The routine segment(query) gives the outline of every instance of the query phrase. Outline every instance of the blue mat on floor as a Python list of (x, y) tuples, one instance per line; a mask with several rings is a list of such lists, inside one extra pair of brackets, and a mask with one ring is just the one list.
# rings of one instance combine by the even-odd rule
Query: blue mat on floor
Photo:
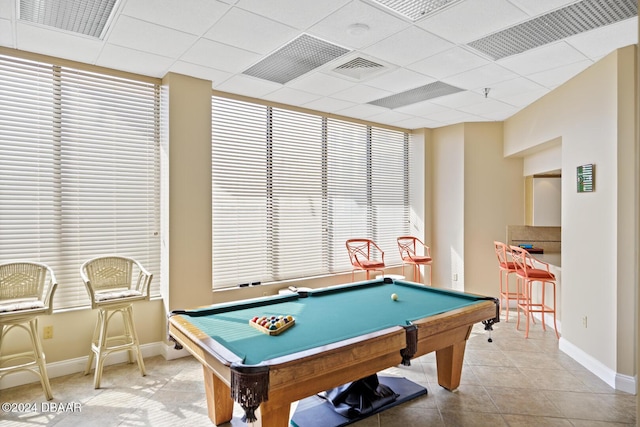
[(427, 389), (405, 378), (384, 376), (378, 376), (379, 382), (391, 388), (391, 389), (400, 396), (394, 401), (365, 416), (349, 419), (335, 412), (331, 403), (316, 395), (304, 399), (299, 402), (290, 423), (295, 427), (339, 427), (348, 425), (420, 396), (427, 394)]

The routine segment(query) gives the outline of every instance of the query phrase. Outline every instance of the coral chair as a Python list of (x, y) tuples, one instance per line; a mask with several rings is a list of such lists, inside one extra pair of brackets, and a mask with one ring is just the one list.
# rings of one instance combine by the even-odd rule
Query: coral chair
[[(0, 378), (8, 374), (23, 371), (31, 372), (38, 376), (42, 385), (46, 399), (50, 401), (53, 397), (47, 373), (45, 356), (38, 332), (38, 316), (43, 315), (48, 315), (52, 313), (52, 303), (57, 284), (55, 276), (51, 268), (44, 264), (33, 262), (13, 262), (0, 265)], [(32, 347), (31, 351), (15, 354), (2, 355), (2, 344), (6, 337), (8, 332), (14, 328), (22, 329), (28, 333)]]
[[(500, 304), (506, 307), (506, 322), (509, 318), (509, 307), (510, 301), (517, 301), (519, 293), (517, 289), (513, 290), (509, 290), (509, 276), (517, 272), (516, 263), (511, 258), (511, 251), (508, 245), (502, 242), (494, 241), (495, 252), (498, 259), (499, 274), (500, 280), (500, 286), (499, 290), (500, 294)], [(504, 305), (502, 304), (503, 300), (506, 301)], [(503, 274), (504, 276), (504, 282), (503, 279)]]
[[(519, 329), (520, 319), (520, 310), (527, 316), (526, 325), (525, 338), (528, 338), (530, 319), (534, 313), (540, 313), (543, 330), (546, 330), (545, 321), (545, 315), (548, 313), (553, 315), (554, 326), (556, 337), (559, 338), (556, 319), (556, 279), (554, 274), (550, 272), (548, 264), (535, 258), (525, 249), (515, 246), (510, 246), (510, 248), (513, 260), (516, 264), (516, 274), (519, 282), (518, 311), (518, 316), (516, 328)], [(552, 291), (553, 306), (547, 304), (545, 300), (548, 286), (550, 286)], [(534, 293), (534, 283), (540, 283), (539, 296)]]
[(366, 279), (369, 280), (371, 271), (379, 271), (384, 274), (385, 263), (384, 260), (384, 253), (378, 245), (372, 239), (350, 239), (346, 241), (346, 245), (352, 266), (352, 282), (354, 279), (354, 272), (358, 270), (366, 271)]
[(430, 248), (423, 243), (419, 238), (411, 236), (402, 236), (397, 238), (397, 243), (402, 261), (403, 275), (404, 273), (405, 264), (409, 264), (413, 265), (414, 271), (414, 281), (420, 282), (420, 265), (429, 266), (429, 285), (431, 285), (432, 273), (431, 275), (432, 261), (430, 253)]
[[(92, 308), (98, 308), (98, 318), (94, 331), (89, 358), (85, 371), (85, 375), (89, 374), (95, 355), (96, 361), (94, 380), (94, 388), (99, 389), (100, 385), (105, 358), (113, 352), (127, 350), (129, 354), (129, 362), (133, 364), (133, 357), (135, 353), (140, 372), (144, 376), (146, 372), (133, 320), (132, 304), (136, 301), (149, 300), (150, 284), (153, 276), (137, 261), (128, 257), (114, 256), (107, 256), (92, 259), (82, 264), (80, 273), (91, 299)], [(109, 336), (109, 322), (116, 313), (121, 313), (124, 329), (123, 335)]]

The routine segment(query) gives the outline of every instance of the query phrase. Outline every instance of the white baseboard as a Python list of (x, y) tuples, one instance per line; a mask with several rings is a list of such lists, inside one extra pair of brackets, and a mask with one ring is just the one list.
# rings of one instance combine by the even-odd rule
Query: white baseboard
[(560, 338), (559, 349), (571, 357), (610, 386), (615, 389), (635, 395), (637, 379), (638, 378), (620, 374), (609, 368), (597, 360), (563, 338)]
[[(47, 363), (47, 373), (50, 379), (67, 375), (83, 372), (88, 361), (88, 355), (82, 357), (51, 363)], [(190, 355), (186, 350), (175, 350), (173, 346), (162, 342), (142, 344), (140, 347), (144, 358), (161, 355), (167, 360), (171, 360)], [(8, 374), (0, 380), (0, 390), (36, 382), (39, 382), (39, 378), (32, 373), (24, 371)], [(128, 356), (126, 351), (121, 351), (108, 356), (105, 360), (105, 366), (128, 362)]]

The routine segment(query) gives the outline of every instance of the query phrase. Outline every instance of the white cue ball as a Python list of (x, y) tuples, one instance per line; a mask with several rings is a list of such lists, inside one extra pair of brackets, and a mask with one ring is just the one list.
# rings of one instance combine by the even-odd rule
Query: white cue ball
[(395, 301), (399, 300), (398, 299), (398, 295), (394, 293), (392, 294), (391, 295), (391, 299)]

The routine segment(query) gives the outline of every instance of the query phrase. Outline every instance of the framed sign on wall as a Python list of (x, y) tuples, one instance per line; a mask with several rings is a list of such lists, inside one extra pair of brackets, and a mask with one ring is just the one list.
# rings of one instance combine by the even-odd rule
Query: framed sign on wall
[(577, 193), (586, 192), (593, 192), (595, 189), (595, 164), (585, 164), (587, 165), (577, 166)]

